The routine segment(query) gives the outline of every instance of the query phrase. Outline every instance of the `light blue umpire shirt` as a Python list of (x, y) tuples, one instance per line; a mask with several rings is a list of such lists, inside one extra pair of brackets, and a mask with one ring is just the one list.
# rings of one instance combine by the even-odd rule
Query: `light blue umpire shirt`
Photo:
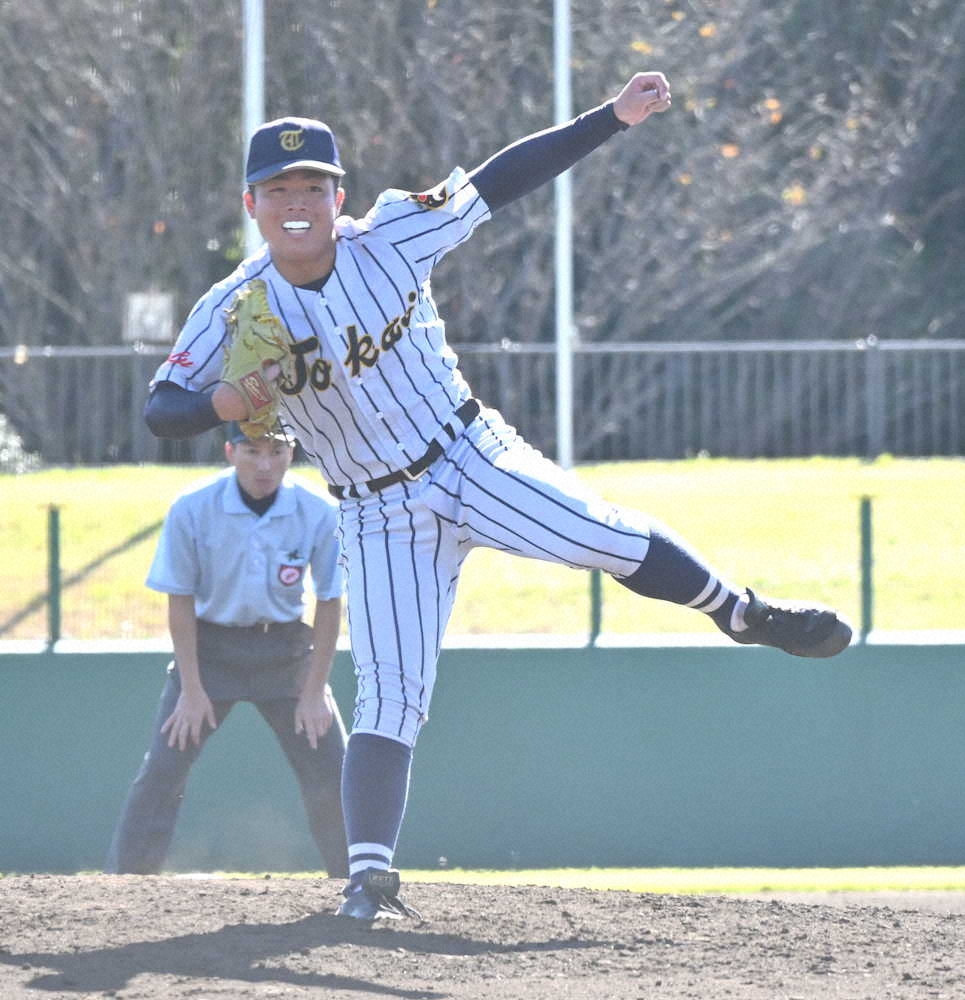
[(309, 567), (313, 591), (318, 601), (341, 597), (344, 588), (336, 529), (337, 514), (335, 501), (287, 473), (270, 508), (260, 517), (241, 498), (234, 467), (212, 479), (192, 487), (177, 497), (167, 514), (146, 583), (149, 588), (168, 594), (194, 595), (197, 617), (216, 624), (240, 627), (301, 619), (305, 610), (305, 578)]

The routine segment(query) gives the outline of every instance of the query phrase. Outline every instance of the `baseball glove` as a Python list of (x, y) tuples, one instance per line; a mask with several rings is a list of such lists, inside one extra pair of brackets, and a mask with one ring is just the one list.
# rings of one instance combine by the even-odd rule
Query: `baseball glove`
[(248, 410), (248, 419), (240, 422), (241, 428), (250, 439), (262, 438), (278, 426), (281, 395), (277, 382), (265, 380), (262, 369), (270, 362), (278, 363), (282, 370), (279, 380), (293, 381), (294, 360), (288, 345), (290, 338), (284, 324), (272, 312), (268, 302), (266, 283), (260, 279), (251, 279), (236, 295), (230, 307), (225, 310), (226, 332), (221, 380), (237, 389), (244, 399)]

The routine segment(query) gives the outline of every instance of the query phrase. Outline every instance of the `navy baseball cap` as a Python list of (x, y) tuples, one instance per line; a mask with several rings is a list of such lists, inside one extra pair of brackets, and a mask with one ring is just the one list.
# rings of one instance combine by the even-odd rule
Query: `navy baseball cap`
[(286, 428), (279, 424), (275, 428), (256, 439), (249, 438), (242, 429), (239, 422), (232, 421), (224, 425), (225, 429), (226, 440), (233, 444), (253, 440), (273, 439), (284, 442), (290, 445), (294, 443), (294, 438), (290, 436)]
[(333, 132), (326, 124), (318, 120), (295, 117), (286, 117), (261, 125), (251, 138), (246, 168), (246, 183), (255, 184), (287, 171), (301, 169), (317, 171), (338, 177), (345, 173), (341, 166)]

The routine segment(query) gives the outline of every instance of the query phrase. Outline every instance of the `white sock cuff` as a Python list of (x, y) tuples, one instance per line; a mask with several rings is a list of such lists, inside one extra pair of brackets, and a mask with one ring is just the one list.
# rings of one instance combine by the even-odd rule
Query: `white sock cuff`
[(393, 852), (385, 845), (373, 843), (356, 843), (349, 846), (349, 872), (350, 876), (370, 868), (382, 870), (388, 870), (391, 866)]
[(749, 605), (749, 595), (745, 592), (739, 596), (731, 613), (730, 622), (730, 631), (737, 633), (745, 631), (748, 627), (744, 619), (744, 613)]
[(718, 585), (718, 581), (711, 575), (702, 591), (692, 601), (688, 602), (686, 606), (703, 611), (702, 605), (711, 597)]

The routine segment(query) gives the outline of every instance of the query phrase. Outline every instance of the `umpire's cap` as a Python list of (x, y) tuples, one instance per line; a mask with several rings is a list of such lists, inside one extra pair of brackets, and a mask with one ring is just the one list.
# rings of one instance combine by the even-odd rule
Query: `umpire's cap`
[(251, 138), (246, 168), (246, 181), (250, 186), (287, 171), (302, 169), (313, 170), (339, 177), (345, 173), (341, 166), (333, 132), (325, 123), (313, 119), (286, 117), (261, 125)]
[(227, 442), (233, 444), (253, 440), (271, 439), (281, 441), (290, 445), (294, 445), (294, 439), (283, 425), (279, 424), (273, 429), (255, 439), (249, 438), (242, 429), (239, 422), (232, 421), (225, 424), (224, 428)]

